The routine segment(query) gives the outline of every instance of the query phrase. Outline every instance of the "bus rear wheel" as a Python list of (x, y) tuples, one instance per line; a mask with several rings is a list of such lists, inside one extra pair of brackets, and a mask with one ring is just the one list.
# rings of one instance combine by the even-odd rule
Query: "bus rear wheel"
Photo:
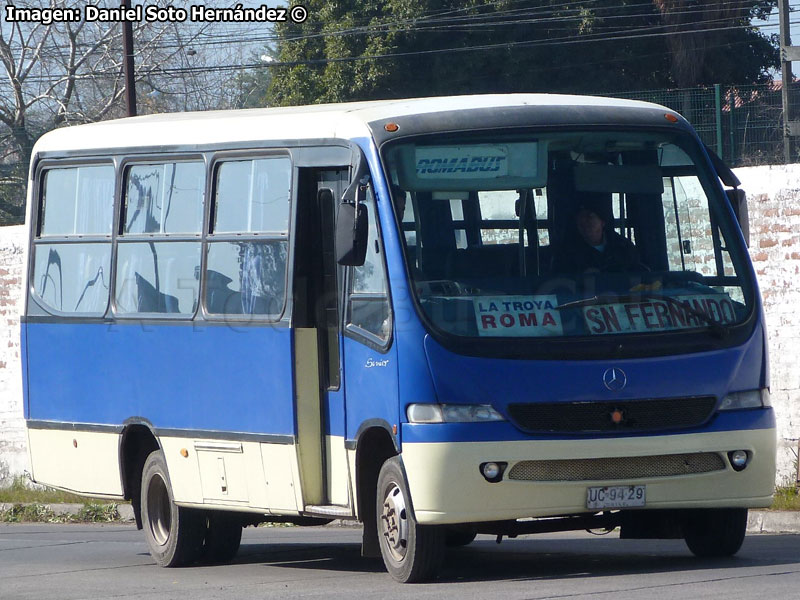
[(242, 532), (241, 520), (237, 516), (222, 512), (210, 512), (206, 518), (205, 538), (203, 543), (202, 556), (203, 561), (211, 564), (229, 562), (237, 553), (241, 542)]
[(437, 575), (443, 559), (445, 540), (445, 530), (440, 527), (420, 525), (416, 523), (411, 510), (407, 485), (398, 457), (392, 457), (383, 464), (378, 478), (377, 495), (377, 525), (380, 549), (385, 566), (392, 577), (399, 582), (408, 583), (430, 581)]
[(691, 552), (698, 557), (725, 557), (735, 555), (742, 545), (746, 532), (748, 510), (743, 508), (727, 508), (723, 509), (702, 509), (690, 511), (686, 521), (684, 534), (686, 543)]
[(143, 528), (151, 556), (160, 567), (179, 567), (194, 563), (200, 556), (206, 529), (203, 515), (197, 511), (177, 506), (174, 501), (165, 458), (161, 450), (156, 450), (148, 456), (143, 467), (141, 491), (141, 508)]

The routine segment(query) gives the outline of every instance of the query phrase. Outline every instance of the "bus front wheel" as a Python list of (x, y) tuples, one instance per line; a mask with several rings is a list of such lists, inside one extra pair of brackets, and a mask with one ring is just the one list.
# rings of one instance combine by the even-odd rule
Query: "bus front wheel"
[(746, 532), (748, 511), (744, 508), (727, 508), (723, 509), (700, 509), (691, 511), (687, 517), (684, 534), (686, 543), (691, 552), (698, 557), (723, 557), (735, 555), (742, 545)]
[(377, 495), (377, 525), (380, 549), (384, 563), (389, 573), (395, 580), (405, 583), (431, 581), (437, 574), (442, 562), (445, 542), (445, 530), (440, 527), (418, 525), (414, 519), (410, 504), (407, 483), (398, 457), (392, 457), (383, 464), (378, 478)]
[(141, 491), (141, 508), (143, 528), (151, 555), (160, 567), (176, 567), (190, 565), (198, 559), (202, 550), (205, 533), (205, 525), (203, 515), (197, 511), (177, 506), (174, 502), (165, 458), (161, 450), (156, 450), (148, 456), (143, 467)]
[(473, 542), (477, 536), (477, 532), (471, 529), (455, 527), (450, 527), (446, 529), (445, 539), (447, 547), (459, 547), (466, 546)]

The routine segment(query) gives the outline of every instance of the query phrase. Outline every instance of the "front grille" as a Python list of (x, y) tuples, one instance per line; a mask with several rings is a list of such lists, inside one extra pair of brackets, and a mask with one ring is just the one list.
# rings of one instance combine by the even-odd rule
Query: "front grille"
[(508, 478), (513, 480), (536, 481), (600, 481), (662, 477), (711, 472), (725, 469), (725, 463), (717, 453), (683, 454), (634, 457), (583, 459), (521, 461), (515, 464), (508, 473)]
[(629, 400), (614, 402), (539, 403), (510, 404), (508, 408), (511, 421), (518, 427), (526, 432), (557, 433), (605, 432), (610, 433), (639, 432), (687, 428), (701, 425), (709, 419), (716, 404), (715, 397), (690, 397), (684, 398)]

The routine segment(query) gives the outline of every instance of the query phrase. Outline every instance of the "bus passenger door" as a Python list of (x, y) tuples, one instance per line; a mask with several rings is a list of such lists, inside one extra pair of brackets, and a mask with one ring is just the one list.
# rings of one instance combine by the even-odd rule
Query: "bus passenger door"
[[(304, 508), (308, 513), (333, 516), (348, 516), (352, 514), (352, 506), (345, 446), (344, 388), (342, 383), (340, 330), (343, 269), (336, 264), (334, 248), (334, 224), (335, 206), (347, 185), (348, 168), (334, 170), (300, 169), (299, 183), (294, 286), (295, 305), (293, 315), (295, 379), (299, 460)], [(330, 189), (333, 195), (320, 191)]]

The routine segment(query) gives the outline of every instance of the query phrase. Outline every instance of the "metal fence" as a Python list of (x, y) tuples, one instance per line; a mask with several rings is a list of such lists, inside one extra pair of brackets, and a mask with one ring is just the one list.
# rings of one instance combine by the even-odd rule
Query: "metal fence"
[[(718, 85), (701, 88), (645, 91), (605, 94), (610, 96), (647, 101), (663, 105), (680, 113), (691, 122), (705, 143), (711, 147), (731, 166), (742, 166), (768, 164), (779, 164), (785, 162), (783, 140), (783, 112), (780, 81), (761, 85), (739, 86), (724, 86)], [(792, 114), (800, 114), (800, 83), (794, 83), (789, 92)], [(800, 160), (799, 156), (792, 156), (793, 161)]]

